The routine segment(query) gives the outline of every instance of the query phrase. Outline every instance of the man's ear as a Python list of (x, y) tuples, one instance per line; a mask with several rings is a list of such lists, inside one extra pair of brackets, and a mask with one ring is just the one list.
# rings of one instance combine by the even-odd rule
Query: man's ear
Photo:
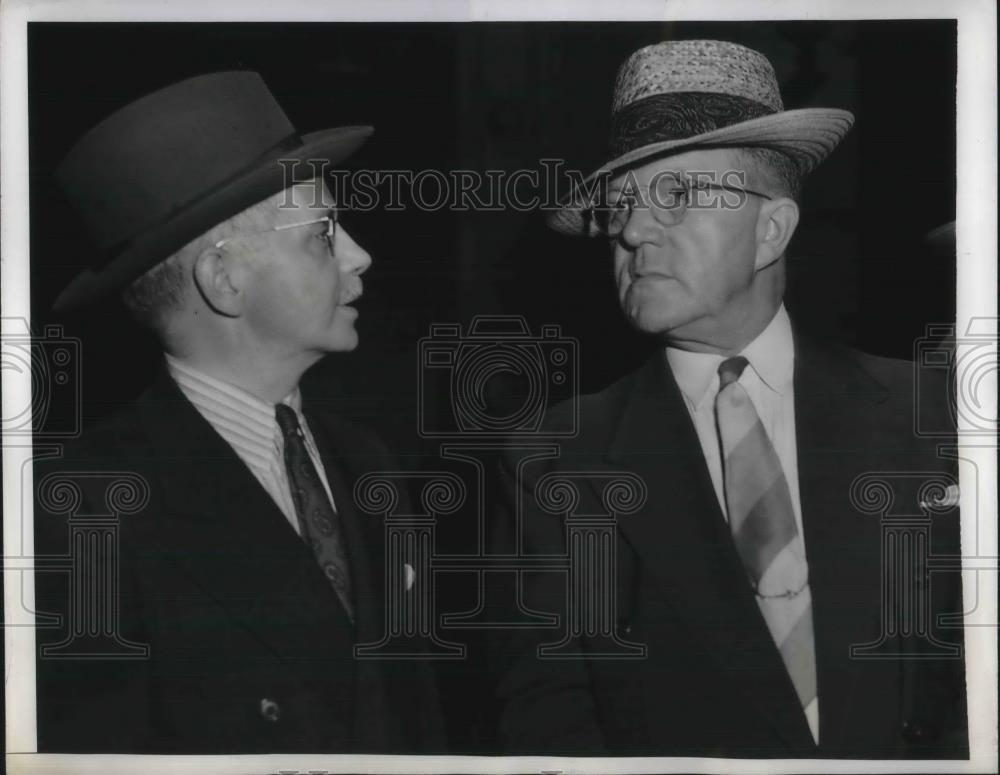
[(755, 271), (759, 271), (772, 264), (782, 256), (797, 226), (799, 218), (799, 207), (791, 198), (783, 197), (763, 202), (757, 224), (757, 250), (755, 262)]
[(239, 282), (230, 273), (229, 264), (222, 249), (213, 247), (205, 248), (196, 258), (193, 265), (193, 279), (200, 294), (206, 303), (213, 311), (228, 317), (237, 317), (241, 314), (244, 298)]

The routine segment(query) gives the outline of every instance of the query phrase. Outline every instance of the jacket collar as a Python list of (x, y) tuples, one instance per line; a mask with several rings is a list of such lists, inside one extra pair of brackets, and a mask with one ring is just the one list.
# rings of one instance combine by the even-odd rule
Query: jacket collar
[[(619, 518), (619, 530), (652, 574), (664, 582), (664, 589), (709, 652), (794, 750), (808, 750), (814, 745), (791, 682), (756, 605), (721, 512), (699, 442), (680, 391), (662, 354), (658, 352), (636, 373), (604, 456), (607, 465), (642, 476), (648, 488), (647, 506), (639, 512)], [(853, 473), (843, 467), (850, 429), (844, 418), (864, 417), (886, 399), (886, 389), (843, 354), (821, 348), (796, 336), (794, 381), (799, 472), (805, 539), (809, 557), (816, 632), (822, 745), (835, 736), (834, 729), (848, 712), (850, 687), (841, 686), (837, 671), (828, 669), (843, 662), (848, 646), (845, 633), (859, 633), (872, 611), (847, 609), (838, 603), (837, 590), (850, 587), (856, 575), (868, 576), (878, 559), (878, 538), (859, 567), (845, 568), (836, 555), (822, 549), (828, 544), (839, 545), (856, 537), (856, 525), (843, 514)], [(751, 635), (738, 643), (730, 636), (734, 630)], [(831, 498), (832, 492), (843, 492), (844, 498)]]
[(817, 664), (821, 749), (834, 756), (850, 750), (849, 732), (858, 714), (857, 694), (864, 694), (863, 672), (850, 655), (852, 646), (876, 640), (881, 630), (880, 589), (882, 570), (880, 521), (857, 512), (850, 499), (852, 483), (859, 474), (892, 467), (893, 451), (864, 441), (874, 437), (883, 423), (888, 389), (858, 364), (857, 358), (846, 349), (823, 346), (804, 337), (796, 337), (795, 412), (800, 497), (812, 595)]
[[(279, 654), (329, 658), (329, 651), (319, 646), (322, 638), (292, 641), (291, 633), (307, 626), (331, 639), (351, 642), (350, 625), (331, 586), (324, 578), (312, 554), (247, 467), (184, 396), (164, 368), (136, 405), (148, 445), (143, 461), (135, 461), (150, 475), (153, 497), (159, 501), (155, 511), (162, 556), (175, 563), (240, 622)], [(362, 546), (355, 546), (357, 536), (352, 529), (349, 550), (367, 570)], [(274, 625), (275, 615), (298, 619), (283, 626)], [(339, 504), (350, 497), (342, 490), (333, 494)], [(289, 598), (299, 602), (289, 607)]]

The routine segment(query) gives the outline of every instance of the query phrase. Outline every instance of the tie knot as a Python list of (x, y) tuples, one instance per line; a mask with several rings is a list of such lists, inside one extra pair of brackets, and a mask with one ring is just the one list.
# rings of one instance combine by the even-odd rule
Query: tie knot
[(748, 364), (748, 360), (742, 356), (734, 356), (723, 361), (718, 368), (718, 372), (720, 379), (720, 390), (737, 381)]
[(280, 403), (275, 405), (275, 415), (280, 429), (284, 437), (299, 436), (301, 433), (300, 425), (295, 411), (287, 405)]

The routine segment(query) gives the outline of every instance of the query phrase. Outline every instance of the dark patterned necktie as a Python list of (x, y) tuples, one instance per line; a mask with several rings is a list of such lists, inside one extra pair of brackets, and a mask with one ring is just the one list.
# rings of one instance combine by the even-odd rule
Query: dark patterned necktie
[(284, 404), (277, 404), (275, 408), (277, 421), (284, 439), (284, 456), (290, 488), (302, 537), (312, 550), (352, 622), (354, 618), (351, 589), (350, 571), (345, 544), (338, 516), (332, 507), (314, 464), (306, 448), (304, 435), (294, 409)]
[(796, 523), (788, 484), (779, 459), (746, 391), (737, 381), (748, 363), (742, 356), (726, 359), (719, 367), (720, 387), (716, 402), (716, 413), (723, 463), (725, 497), (733, 539), (757, 598), (758, 605), (790, 676), (804, 711), (817, 696), (817, 686), (811, 600), (804, 550)]

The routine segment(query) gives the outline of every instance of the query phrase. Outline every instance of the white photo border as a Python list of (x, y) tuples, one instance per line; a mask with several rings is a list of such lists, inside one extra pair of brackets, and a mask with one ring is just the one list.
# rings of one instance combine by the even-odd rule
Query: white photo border
[[(679, 2), (625, 1), (610, 2), (539, 0), (485, 0), (340, 4), (302, 0), (280, 6), (267, 2), (142, 2), (27, 2), (4, 2), (0, 22), (2, 159), (2, 333), (11, 333), (17, 320), (30, 321), (29, 288), (27, 77), (27, 24), (36, 21), (450, 21), (458, 22), (607, 20), (632, 21), (793, 20), (954, 18), (958, 20), (957, 233), (957, 332), (965, 331), (970, 320), (997, 317), (997, 115), (996, 6), (989, 0), (803, 0)], [(33, 605), (34, 585), (27, 548), (32, 546), (31, 498), (22, 501), (19, 481), (32, 456), (31, 443), (3, 443), (4, 549), (5, 647), (6, 730), (7, 769), (12, 773), (94, 772), (103, 774), (144, 772), (231, 773), (295, 771), (352, 772), (651, 772), (688, 771), (748, 773), (771, 772), (995, 772), (997, 768), (997, 634), (989, 623), (997, 621), (996, 557), (982, 559), (986, 573), (966, 561), (962, 579), (966, 590), (977, 586), (983, 608), (975, 614), (984, 625), (966, 629), (970, 760), (960, 762), (682, 759), (676, 758), (419, 757), (331, 755), (196, 757), (36, 754), (34, 648), (33, 622), (15, 618)], [(997, 547), (996, 447), (970, 436), (959, 438), (966, 456), (974, 460), (982, 478), (979, 493), (963, 486), (961, 498), (963, 553), (975, 546)], [(9, 406), (30, 404), (30, 374), (3, 371), (3, 402)], [(980, 513), (978, 526), (964, 516)]]

